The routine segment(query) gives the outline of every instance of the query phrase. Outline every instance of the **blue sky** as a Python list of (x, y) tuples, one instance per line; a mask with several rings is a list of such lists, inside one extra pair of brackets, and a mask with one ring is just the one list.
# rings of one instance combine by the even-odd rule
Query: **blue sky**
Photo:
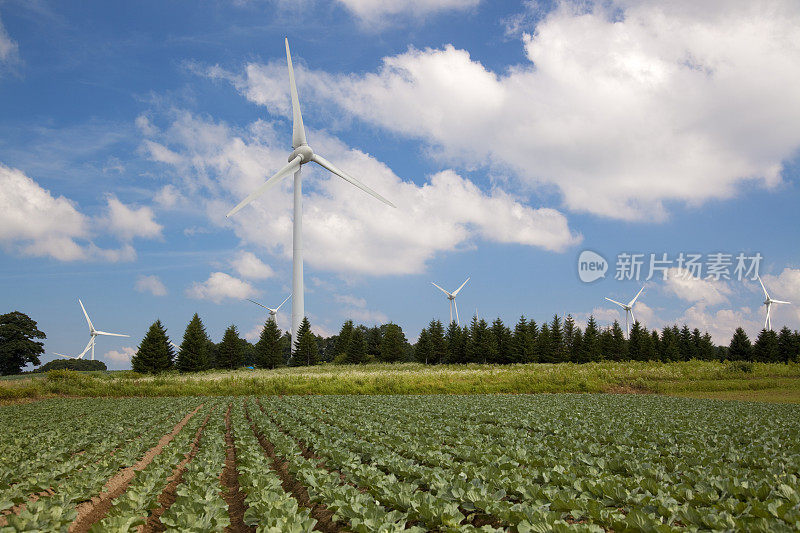
[[(101, 338), (96, 353), (113, 368), (123, 368), (150, 323), (159, 317), (177, 342), (193, 312), (199, 312), (216, 341), (231, 322), (252, 340), (265, 317), (246, 297), (276, 306), (291, 289), (291, 179), (228, 221), (223, 214), (282, 165), (291, 149), (291, 126), (283, 38), (290, 38), (309, 143), (319, 152), (399, 205), (394, 211), (318, 169), (305, 174), (306, 310), (319, 333), (334, 334), (347, 317), (366, 324), (392, 320), (413, 339), (431, 318), (447, 319), (447, 301), (429, 281), (454, 289), (469, 275), (472, 279), (457, 299), (463, 320), (475, 313), (513, 323), (522, 313), (539, 321), (570, 312), (581, 322), (592, 312), (603, 324), (620, 317), (602, 298), (630, 299), (645, 281), (613, 279), (618, 253), (761, 254), (760, 272), (773, 297), (800, 303), (800, 257), (797, 250), (800, 126), (800, 7), (789, 1), (703, 3), (685, 1), (535, 2), (310, 0), (174, 3), (0, 1), (0, 308), (28, 312), (47, 334), (46, 351), (77, 353), (88, 340), (77, 299), (81, 297), (98, 329), (132, 334), (130, 339)], [(677, 322), (708, 330), (724, 344), (737, 324), (754, 335), (763, 324), (762, 293), (756, 281), (687, 279), (672, 270), (667, 280), (649, 281), (636, 316), (653, 328)], [(577, 257), (586, 248), (600, 253), (611, 263), (606, 278), (587, 284), (578, 280)], [(773, 324), (800, 328), (800, 306), (776, 307)], [(288, 328), (288, 303), (278, 322)]]

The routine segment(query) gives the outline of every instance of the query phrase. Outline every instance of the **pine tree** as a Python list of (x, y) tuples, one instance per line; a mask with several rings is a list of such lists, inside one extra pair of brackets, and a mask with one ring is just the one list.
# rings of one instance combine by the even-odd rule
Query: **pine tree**
[(335, 353), (334, 357), (345, 354), (350, 342), (350, 337), (353, 333), (354, 327), (353, 321), (348, 319), (343, 325), (337, 337), (335, 345)]
[(602, 355), (603, 360), (613, 360), (614, 352), (614, 335), (611, 327), (606, 327), (599, 333), (599, 340), (600, 352)]
[(366, 362), (366, 343), (363, 329), (359, 327), (354, 329), (350, 337), (350, 342), (345, 353), (344, 362), (348, 364), (362, 364)]
[(699, 342), (698, 353), (698, 358), (705, 360), (711, 360), (716, 359), (717, 355), (717, 351), (711, 336), (707, 331), (701, 335)]
[(160, 320), (156, 320), (150, 327), (147, 333), (140, 344), (136, 353), (131, 360), (132, 368), (135, 372), (144, 373), (159, 373), (169, 369), (172, 367), (175, 354), (167, 336), (166, 331)]
[(439, 364), (444, 362), (448, 356), (448, 352), (444, 334), (444, 330), (441, 321), (437, 320), (433, 320), (429, 323), (428, 330), (431, 352), (428, 360), (429, 364)]
[(550, 330), (549, 326), (546, 322), (542, 324), (537, 337), (536, 346), (536, 350), (538, 355), (537, 360), (538, 362), (549, 363), (553, 362), (552, 354), (553, 352), (551, 342)]
[(564, 332), (561, 319), (556, 313), (550, 325), (550, 347), (549, 362), (553, 362), (557, 363), (566, 361), (566, 350), (564, 338)]
[(488, 325), (484, 319), (479, 320), (474, 316), (471, 324), (469, 337), (467, 347), (468, 360), (471, 362), (485, 363), (491, 359), (496, 358), (496, 342), (493, 335), (490, 331)]
[(780, 354), (777, 334), (772, 330), (762, 329), (756, 341), (753, 346), (753, 357), (754, 361), (768, 363), (774, 363), (780, 361)]
[(255, 363), (257, 367), (272, 369), (284, 365), (283, 350), (282, 333), (273, 317), (269, 317), (266, 322), (260, 336), (259, 340), (255, 346)]
[(575, 363), (582, 363), (586, 361), (585, 344), (582, 330), (578, 327), (576, 327), (573, 337), (572, 350), (571, 348), (570, 360)]
[(589, 316), (583, 338), (583, 349), (584, 359), (579, 362), (601, 361), (604, 355), (601, 350), (599, 334), (596, 322), (593, 316)]
[(673, 327), (665, 326), (662, 330), (660, 342), (661, 350), (661, 359), (665, 362), (680, 360), (680, 350), (678, 337), (679, 335)]
[(238, 330), (236, 326), (232, 324), (227, 328), (217, 349), (216, 368), (225, 369), (234, 369), (240, 367), (243, 361), (243, 354), (241, 340), (238, 334)]
[(298, 330), (297, 335), (297, 339), (294, 345), (294, 353), (292, 359), (292, 366), (312, 366), (317, 364), (319, 360), (319, 352), (316, 338), (310, 329), (310, 322), (305, 316)]
[(508, 364), (513, 362), (511, 351), (512, 338), (511, 331), (507, 328), (499, 317), (492, 322), (491, 331), (495, 341), (496, 351), (494, 360), (488, 360), (489, 363), (493, 363)]
[(644, 341), (644, 337), (650, 338), (646, 331), (642, 329), (638, 321), (635, 321), (630, 330), (628, 344), (630, 360), (641, 361), (646, 360), (647, 355), (645, 350)]
[(663, 360), (661, 357), (661, 344), (659, 334), (657, 330), (653, 329), (650, 334), (651, 340), (651, 360), (657, 361), (659, 360)]
[(696, 356), (693, 338), (691, 331), (688, 326), (689, 325), (684, 324), (678, 335), (678, 344), (681, 361), (688, 361), (696, 358)]
[(177, 369), (182, 372), (196, 372), (210, 368), (210, 359), (209, 348), (210, 340), (203, 324), (197, 313), (195, 313), (187, 326), (177, 355), (176, 364)]
[(563, 349), (563, 359), (560, 361), (573, 361), (573, 349), (575, 332), (576, 328), (573, 317), (568, 313), (563, 324), (563, 340), (564, 344)]
[(529, 329), (527, 321), (524, 315), (522, 315), (516, 325), (513, 333), (510, 354), (511, 362), (518, 363), (524, 363), (529, 361), (532, 354), (529, 351), (531, 346)]
[(432, 350), (431, 349), (431, 344), (427, 328), (423, 328), (415, 345), (414, 355), (416, 360), (421, 363), (428, 364), (431, 357)]
[(794, 336), (788, 327), (784, 326), (781, 330), (778, 336), (778, 342), (779, 362), (786, 363), (796, 361), (798, 356), (797, 348), (795, 345), (795, 341)]
[(365, 361), (378, 359), (380, 355), (380, 350), (383, 334), (381, 327), (374, 326), (367, 329), (365, 333), (366, 357)]
[(448, 355), (445, 362), (450, 364), (457, 363), (467, 363), (466, 350), (466, 341), (467, 333), (454, 321), (449, 324), (445, 337)]
[(624, 361), (629, 359), (627, 340), (625, 339), (625, 335), (618, 321), (615, 320), (612, 325), (611, 331), (613, 339), (611, 349), (612, 360), (617, 361)]
[(539, 333), (539, 328), (535, 320), (530, 320), (528, 323), (528, 346), (527, 351), (528, 359), (524, 362), (536, 362), (540, 361), (541, 354), (538, 350), (538, 346), (537, 341)]
[(380, 349), (380, 360), (386, 362), (399, 362), (403, 360), (405, 356), (407, 340), (400, 326), (393, 323), (388, 323), (385, 328)]
[(751, 342), (744, 330), (739, 326), (735, 331), (730, 343), (728, 351), (728, 358), (733, 361), (739, 360), (746, 361), (752, 360), (753, 355)]

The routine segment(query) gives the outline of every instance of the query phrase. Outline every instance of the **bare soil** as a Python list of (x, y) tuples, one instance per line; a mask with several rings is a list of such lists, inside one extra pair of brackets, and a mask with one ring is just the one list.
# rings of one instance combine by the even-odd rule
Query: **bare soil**
[(230, 526), (226, 528), (227, 532), (243, 533), (244, 532), (255, 532), (255, 527), (247, 526), (243, 520), (244, 514), (248, 507), (245, 501), (246, 494), (241, 490), (238, 479), (238, 471), (237, 467), (235, 445), (230, 414), (231, 406), (229, 403), (225, 418), (226, 430), (226, 459), (224, 468), (221, 474), (221, 481), (225, 489), (222, 495), (228, 505), (228, 509), (230, 521)]

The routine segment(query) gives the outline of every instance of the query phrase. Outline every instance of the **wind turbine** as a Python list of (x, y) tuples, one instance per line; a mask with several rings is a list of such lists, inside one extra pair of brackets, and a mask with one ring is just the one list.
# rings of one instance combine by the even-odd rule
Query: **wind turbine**
[[(453, 309), (455, 306), (456, 319), (457, 325), (460, 325), (457, 306), (455, 299), (457, 295), (470, 279), (469, 276), (462, 284), (459, 288), (452, 292), (453, 293), (447, 291), (435, 283), (431, 282), (432, 284), (444, 293), (447, 297), (449, 301), (450, 309), (450, 324), (453, 320)], [(477, 307), (476, 309), (476, 317), (477, 315)]]
[(764, 305), (766, 306), (766, 310), (765, 329), (771, 330), (771, 322), (770, 309), (772, 304), (789, 304), (791, 302), (772, 299), (769, 295), (767, 290), (764, 285), (759, 275), (758, 279), (762, 287), (765, 297)]
[(293, 252), (292, 315), (291, 335), (294, 344), (300, 324), (305, 316), (304, 305), (302, 218), (302, 186), (301, 169), (303, 165), (312, 161), (379, 200), (392, 207), (396, 206), (355, 178), (346, 173), (318, 154), (308, 145), (300, 108), (288, 40), (286, 38), (285, 43), (293, 116), (292, 151), (288, 158), (288, 163), (229, 212), (225, 217), (230, 217), (278, 183), (280, 179), (292, 173), (294, 174), (293, 235)]
[(632, 300), (626, 304), (617, 301), (606, 297), (605, 299), (619, 306), (624, 309), (626, 313), (625, 317), (626, 321), (626, 333), (629, 339), (630, 331), (629, 326), (628, 315), (630, 315), (632, 323), (635, 323), (635, 317), (633, 311), (633, 307), (635, 303), (645, 287), (644, 285)]
[(263, 305), (262, 304), (251, 299), (247, 300), (263, 308), (268, 310), (270, 318), (277, 322), (276, 316), (278, 311), (284, 304), (290, 297), (291, 299), (292, 293), (278, 306), (274, 309)]
[(74, 359), (81, 359), (91, 348), (91, 360), (95, 360), (94, 353), (95, 344), (97, 336), (106, 336), (129, 337), (129, 335), (123, 334), (112, 333), (96, 330), (85, 309), (80, 299), (78, 299), (81, 308), (89, 326), (90, 335), (90, 339), (84, 350), (79, 355), (72, 357), (53, 352), (62, 357)]

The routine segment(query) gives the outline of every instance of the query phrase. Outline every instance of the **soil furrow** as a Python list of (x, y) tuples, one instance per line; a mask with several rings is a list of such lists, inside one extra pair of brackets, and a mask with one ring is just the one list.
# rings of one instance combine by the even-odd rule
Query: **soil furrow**
[(305, 486), (301, 483), (289, 472), (288, 461), (276, 454), (274, 446), (256, 427), (250, 415), (247, 404), (245, 404), (245, 411), (247, 419), (251, 425), (251, 429), (258, 440), (266, 456), (270, 460), (273, 471), (280, 477), (283, 490), (293, 496), (301, 506), (309, 509), (311, 517), (317, 520), (314, 530), (330, 533), (345, 531), (341, 525), (334, 521), (334, 513), (323, 504), (312, 502)]
[(255, 527), (246, 526), (243, 520), (244, 514), (248, 507), (245, 501), (246, 494), (240, 489), (236, 459), (236, 454), (235, 445), (230, 414), (232, 405), (229, 403), (225, 418), (226, 432), (226, 459), (224, 468), (221, 474), (221, 481), (225, 488), (223, 492), (223, 498), (228, 505), (230, 524), (225, 531), (238, 533), (243, 532), (255, 532)]
[(175, 468), (172, 474), (168, 479), (168, 483), (159, 496), (158, 500), (160, 507), (154, 510), (148, 518), (146, 524), (138, 529), (139, 533), (161, 532), (166, 530), (166, 526), (161, 523), (160, 518), (163, 514), (176, 500), (176, 489), (183, 481), (183, 474), (189, 462), (194, 459), (199, 450), (200, 441), (205, 427), (214, 409), (213, 407), (206, 416), (203, 422), (197, 431), (190, 450)]
[(204, 405), (201, 404), (182, 419), (169, 433), (162, 436), (158, 443), (152, 448), (135, 464), (120, 471), (107, 481), (103, 490), (89, 501), (83, 502), (77, 506), (78, 515), (69, 528), (69, 533), (84, 533), (95, 523), (104, 518), (111, 506), (114, 499), (123, 493), (135, 476), (135, 472), (144, 469), (163, 449), (183, 428), (188, 422)]

